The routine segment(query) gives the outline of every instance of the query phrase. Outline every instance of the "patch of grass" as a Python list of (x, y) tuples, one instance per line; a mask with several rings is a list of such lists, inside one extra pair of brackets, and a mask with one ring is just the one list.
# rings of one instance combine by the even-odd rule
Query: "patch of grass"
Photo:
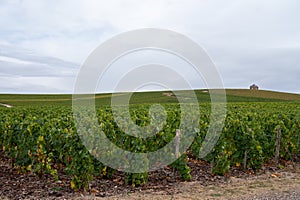
[(224, 195), (220, 193), (214, 193), (210, 195), (214, 197), (220, 197)]
[(53, 187), (52, 190), (55, 191), (61, 191), (66, 190), (62, 187)]
[(268, 185), (262, 182), (255, 182), (251, 183), (248, 187), (249, 188), (255, 189), (256, 188), (262, 188), (260, 187), (264, 188), (269, 187)]

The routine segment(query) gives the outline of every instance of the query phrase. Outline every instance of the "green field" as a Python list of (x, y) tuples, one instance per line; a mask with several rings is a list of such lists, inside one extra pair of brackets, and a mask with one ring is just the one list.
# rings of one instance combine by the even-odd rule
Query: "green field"
[[(267, 91), (261, 90), (257, 91), (245, 89), (226, 89), (227, 98), (227, 102), (277, 102), (284, 101), (282, 102), (293, 101), (300, 101), (300, 94), (285, 93), (279, 92)], [(52, 105), (63, 105), (72, 106), (72, 95), (63, 94), (55, 95), (46, 95), (24, 94), (0, 94), (0, 103), (9, 104), (15, 106), (29, 106)], [(178, 103), (177, 99), (173, 96), (167, 96), (166, 93), (171, 93), (167, 91), (162, 92), (142, 92), (134, 93), (131, 99), (130, 103), (134, 104), (155, 103)], [(111, 100), (111, 94), (96, 94), (96, 105), (109, 105)], [(194, 90), (200, 103), (206, 103), (210, 102), (210, 95), (206, 91), (208, 90)], [(211, 90), (216, 92), (219, 90)]]
[[(227, 90), (227, 116), (219, 140), (210, 153), (204, 158), (198, 156), (202, 146), (205, 142), (207, 131), (210, 126), (210, 94), (205, 90), (195, 90), (199, 102), (200, 118), (196, 128), (187, 127), (181, 136), (184, 138), (185, 133), (195, 132), (193, 142), (186, 153), (182, 154), (180, 158), (169, 166), (179, 171), (183, 180), (191, 180), (191, 170), (188, 164), (189, 156), (202, 160), (212, 165), (212, 174), (225, 175), (233, 168), (257, 171), (265, 164), (273, 160), (275, 155), (277, 133), (281, 130), (281, 143), (279, 155), (281, 161), (298, 161), (300, 157), (300, 95), (267, 91), (233, 90)], [(21, 173), (32, 173), (37, 175), (50, 174), (58, 180), (58, 170), (71, 177), (70, 185), (74, 189), (88, 188), (89, 183), (92, 179), (99, 178), (111, 179), (115, 170), (98, 161), (89, 152), (100, 157), (107, 155), (106, 149), (90, 147), (89, 151), (82, 144), (76, 130), (72, 112), (72, 95), (24, 95), (2, 94), (0, 98), (0, 103), (14, 106), (10, 108), (0, 106), (0, 155), (10, 158), (10, 165)], [(175, 96), (170, 92), (163, 92), (148, 92), (134, 93), (130, 101), (130, 115), (134, 123), (140, 127), (149, 126), (151, 119), (148, 108), (154, 103), (160, 103), (166, 110), (166, 124), (157, 131), (158, 127), (152, 127), (151, 131), (156, 130), (155, 135), (145, 139), (126, 134), (114, 120), (114, 116), (110, 107), (111, 94), (96, 94), (97, 117), (101, 127), (110, 141), (119, 147), (132, 152), (141, 153), (153, 152), (169, 143), (175, 136), (176, 129), (181, 129), (181, 115), (194, 116), (195, 111), (192, 107), (186, 114), (181, 109)], [(148, 180), (148, 173), (124, 173), (127, 184), (136, 185), (146, 184)], [(82, 129), (82, 133), (97, 133), (98, 129), (95, 125), (90, 125)], [(87, 110), (80, 119), (88, 124), (90, 114)], [(101, 136), (92, 134), (88, 136), (93, 142)], [(187, 92), (181, 91), (180, 97), (188, 98)], [(117, 161), (125, 164), (129, 161), (125, 158)], [(121, 119), (125, 116), (125, 112), (118, 115)], [(112, 161), (114, 153), (110, 151)], [(218, 90), (213, 90), (212, 93), (218, 93)], [(146, 164), (149, 158), (144, 157)], [(117, 94), (121, 96), (125, 94)]]

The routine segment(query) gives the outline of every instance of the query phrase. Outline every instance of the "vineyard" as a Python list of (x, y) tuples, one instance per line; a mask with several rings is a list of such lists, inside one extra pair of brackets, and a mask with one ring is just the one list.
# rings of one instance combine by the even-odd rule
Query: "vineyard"
[[(216, 145), (210, 153), (204, 158), (199, 158), (199, 153), (210, 124), (210, 103), (201, 103), (199, 107), (201, 115), (196, 135), (189, 149), (169, 166), (178, 171), (182, 180), (191, 180), (191, 169), (188, 164), (188, 160), (192, 158), (204, 161), (211, 164), (211, 173), (217, 175), (227, 175), (233, 167), (243, 170), (258, 170), (266, 163), (274, 159), (278, 145), (278, 134), (280, 133), (279, 159), (286, 161), (299, 161), (300, 155), (300, 104), (296, 101), (288, 101), (284, 102), (228, 102), (227, 107), (227, 114), (222, 133)], [(88, 152), (94, 149), (87, 149), (82, 143), (75, 127), (71, 106), (65, 105), (47, 105), (34, 106), (19, 106), (8, 108), (0, 107), (0, 140), (1, 154), (9, 159), (10, 166), (22, 173), (31, 173), (37, 176), (49, 174), (56, 180), (60, 179), (58, 170), (70, 177), (70, 185), (73, 190), (89, 189), (89, 182), (95, 179), (111, 179), (116, 170), (100, 162)], [(175, 102), (161, 104), (167, 112), (166, 123), (160, 131), (155, 135), (146, 139), (140, 138), (125, 134), (116, 123), (110, 107), (103, 105), (96, 108), (98, 121), (109, 140), (121, 148), (133, 152), (145, 153), (156, 151), (170, 142), (175, 136), (176, 132), (179, 128), (181, 112), (179, 104)], [(152, 104), (132, 104), (130, 108), (131, 119), (139, 126), (145, 126), (150, 124), (149, 108)], [(124, 172), (126, 183), (133, 186), (147, 184), (148, 178), (148, 173), (134, 173)], [(284, 167), (279, 162), (278, 167)], [(147, 163), (147, 157), (144, 162)]]

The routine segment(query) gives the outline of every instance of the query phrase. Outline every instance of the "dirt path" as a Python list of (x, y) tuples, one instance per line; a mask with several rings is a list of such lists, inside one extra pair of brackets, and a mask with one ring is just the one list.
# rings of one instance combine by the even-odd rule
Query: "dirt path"
[(75, 199), (86, 199), (109, 200), (131, 200), (146, 199), (161, 200), (182, 199), (186, 200), (199, 199), (221, 199), (219, 200), (231, 199), (300, 199), (300, 172), (283, 172), (274, 174), (268, 173), (259, 176), (255, 176), (248, 179), (231, 177), (228, 183), (217, 185), (204, 186), (197, 182), (187, 182), (178, 184), (173, 194), (164, 191), (154, 192), (150, 190), (148, 191), (137, 192), (129, 194), (124, 194), (105, 198), (89, 196), (80, 196)]
[(9, 108), (14, 107), (12, 105), (0, 103), (0, 106), (3, 106)]

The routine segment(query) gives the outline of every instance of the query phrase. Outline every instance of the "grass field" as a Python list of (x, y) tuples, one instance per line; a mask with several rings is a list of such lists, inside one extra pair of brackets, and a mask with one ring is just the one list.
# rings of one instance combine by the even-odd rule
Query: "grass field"
[[(284, 101), (282, 102), (293, 101), (300, 101), (300, 94), (284, 93), (280, 92), (268, 91), (261, 90), (257, 91), (245, 89), (226, 89), (227, 102), (277, 102)], [(15, 106), (24, 106), (57, 105), (63, 105), (72, 106), (72, 95), (68, 94), (59, 94), (55, 95), (51, 94), (47, 95), (27, 94), (0, 94), (0, 103), (9, 104)], [(130, 102), (131, 104), (154, 103), (178, 103), (177, 98), (174, 96), (168, 95), (172, 93), (165, 91), (160, 91), (158, 92), (142, 92), (134, 93), (131, 98)], [(111, 98), (111, 94), (96, 94), (96, 105), (106, 105), (110, 104)], [(210, 102), (210, 96), (207, 90), (194, 90), (200, 103), (205, 103)], [(211, 91), (218, 92), (218, 90), (213, 90)]]

